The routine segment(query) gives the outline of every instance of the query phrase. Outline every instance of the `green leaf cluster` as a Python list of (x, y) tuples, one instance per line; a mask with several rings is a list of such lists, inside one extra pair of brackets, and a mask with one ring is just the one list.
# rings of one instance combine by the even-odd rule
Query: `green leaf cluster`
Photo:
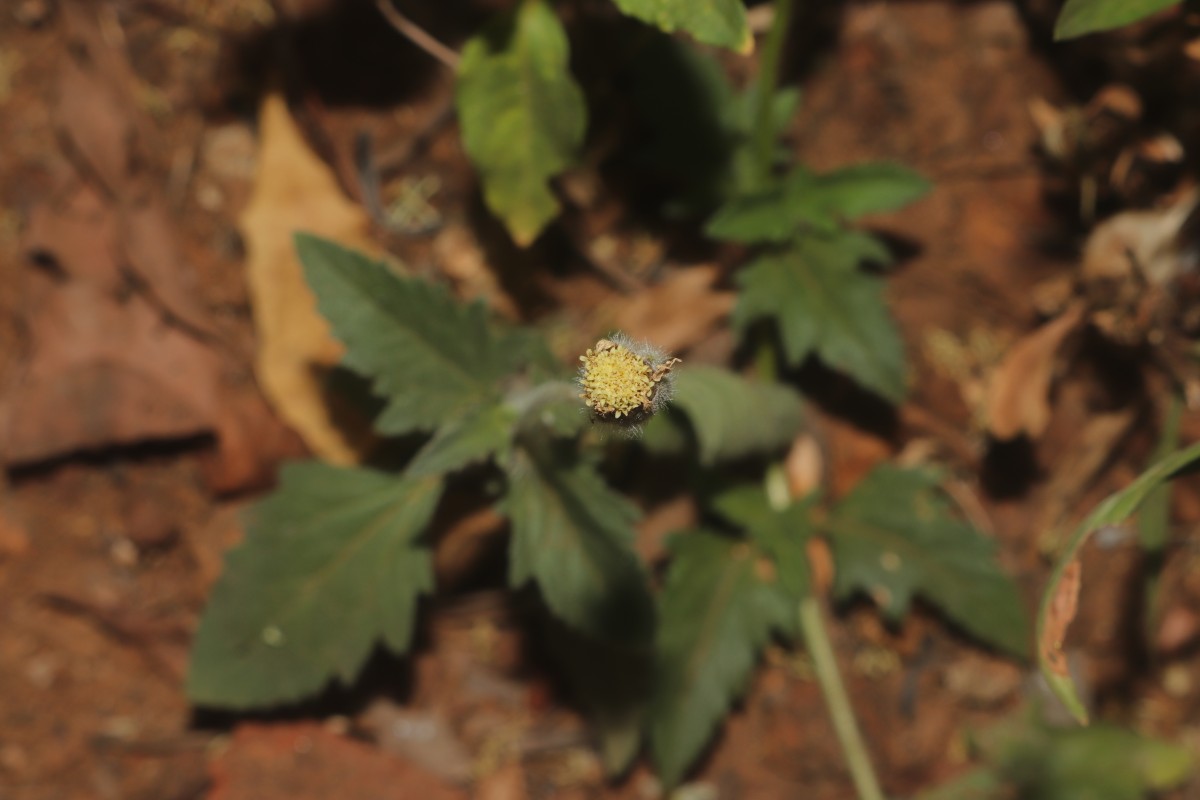
[[(481, 304), (459, 305), (440, 287), (398, 276), (385, 264), (316, 237), (297, 236), (298, 252), (321, 309), (346, 347), (345, 363), (369, 379), (386, 402), (375, 423), (383, 435), (425, 431), (431, 435), (399, 476), (369, 469), (298, 463), (284, 470), (279, 491), (250, 511), (246, 542), (231, 552), (198, 631), (188, 679), (188, 696), (201, 705), (242, 708), (292, 702), (318, 691), (331, 680), (352, 681), (378, 641), (399, 654), (410, 645), (418, 597), (432, 589), (429, 547), (422, 541), (448, 473), (493, 458), (503, 466), (508, 480), (499, 507), (512, 519), (511, 558), (513, 587), (535, 582), (553, 613), (587, 637), (648, 647), (655, 614), (646, 575), (632, 548), (636, 509), (606, 486), (596, 468), (571, 449), (544, 445), (576, 430), (559, 420), (563, 396), (570, 396), (576, 418), (583, 418), (572, 384), (552, 381), (532, 390), (523, 387), (523, 373), (546, 360), (543, 346), (530, 334), (494, 325)], [(540, 424), (545, 436), (528, 435)]]
[(861, 591), (878, 600), (886, 617), (896, 621), (907, 612), (913, 596), (920, 596), (978, 640), (1022, 657), (1029, 655), (1029, 621), (1015, 583), (997, 565), (992, 542), (953, 516), (937, 488), (940, 476), (928, 469), (907, 470), (884, 466), (875, 470), (821, 522), (814, 513), (816, 497), (778, 507), (761, 487), (737, 486), (711, 496), (708, 507), (722, 526), (679, 534), (670, 547), (672, 557), (660, 602), (655, 695), (651, 706), (650, 743), (661, 778), (670, 786), (679, 781), (704, 748), (733, 702), (740, 696), (762, 648), (773, 635), (792, 641), (799, 635), (798, 605), (811, 593), (807, 543), (816, 534), (832, 544), (836, 575), (835, 596), (843, 599)]
[[(464, 148), (480, 174), (486, 206), (504, 223), (514, 240), (523, 247), (533, 242), (559, 211), (559, 203), (549, 181), (575, 164), (587, 127), (587, 109), (583, 91), (570, 72), (570, 46), (564, 27), (547, 0), (521, 0), (510, 10), (498, 15), (487, 27), (468, 41), (462, 52), (456, 91), (456, 103)], [(620, 11), (669, 32), (684, 30), (702, 42), (749, 52), (754, 45), (742, 0), (615, 0)]]
[(716, 211), (706, 226), (710, 237), (760, 246), (762, 252), (735, 277), (740, 291), (732, 322), (745, 338), (760, 319), (769, 321), (777, 332), (785, 362), (795, 367), (812, 355), (889, 401), (900, 402), (905, 394), (907, 370), (900, 336), (887, 310), (880, 281), (860, 268), (866, 263), (885, 265), (892, 259), (888, 250), (875, 238), (846, 224), (866, 214), (897, 209), (922, 196), (929, 188), (927, 180), (895, 163), (857, 165), (818, 175), (801, 167), (755, 191), (733, 198)]

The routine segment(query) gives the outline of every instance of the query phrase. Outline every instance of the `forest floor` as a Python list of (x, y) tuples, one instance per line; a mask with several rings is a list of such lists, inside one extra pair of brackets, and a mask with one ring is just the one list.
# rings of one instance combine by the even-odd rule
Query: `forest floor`
[[(604, 780), (579, 715), (522, 637), (521, 613), (489, 579), (498, 523), (485, 510), (447, 521), (436, 555), (441, 600), (431, 603), (412, 659), (376, 655), (359, 681), (296, 709), (265, 715), (226, 715), (192, 709), (182, 691), (191, 637), (226, 550), (242, 537), (238, 513), (271, 487), (278, 464), (308, 449), (261, 390), (260, 336), (251, 312), (253, 272), (296, 185), (264, 165), (311, 178), (313, 226), (364, 204), (362, 241), (510, 317), (543, 325), (561, 355), (578, 351), (601, 332), (618, 327), (699, 363), (729, 358), (730, 253), (679, 245), (640, 224), (635, 207), (604, 181), (598, 157), (562, 182), (571, 212), (532, 248), (517, 250), (483, 208), (453, 120), (453, 75), (381, 21), (372, 2), (207, 2), (11, 0), (0, 12), (0, 462), (0, 731), (0, 799), (379, 798), (653, 798), (657, 789), (646, 765), (615, 784)], [(870, 159), (894, 159), (929, 176), (935, 188), (923, 202), (870, 222), (905, 256), (888, 281), (888, 297), (914, 369), (913, 391), (903, 407), (841, 406), (816, 373), (805, 378), (832, 493), (843, 493), (874, 465), (890, 457), (932, 459), (948, 466), (963, 513), (1000, 543), (1004, 566), (1017, 576), (1032, 610), (1048, 574), (1051, 540), (1142, 469), (1155, 445), (1167, 384), (1147, 372), (1137, 353), (1117, 357), (1086, 340), (1053, 366), (1034, 353), (1028, 368), (1058, 374), (1044, 432), (1015, 444), (990, 445), (980, 421), (996, 364), (1038, 325), (1042, 289), (1077, 274), (1085, 235), (1076, 191), (1087, 170), (1052, 169), (1037, 147), (1047, 127), (1030, 107), (1084, 105), (1109, 81), (1156, 92), (1132, 36), (1055, 49), (1046, 33), (1054, 3), (924, 1), (841, 3), (796, 27), (786, 69), (805, 94), (788, 140), (800, 162), (825, 169)], [(837, 610), (834, 642), (872, 754), (889, 795), (908, 796), (962, 772), (967, 732), (1008, 716), (1030, 693), (1029, 669), (971, 646), (924, 609), (893, 629), (866, 602)], [(1087, 577), (1070, 643), (1104, 716), (1177, 741), (1200, 742), (1200, 549), (1176, 547), (1163, 579), (1163, 624), (1145, 652), (1136, 623), (1141, 560), (1135, 538), (1114, 535), (1085, 555)], [(775, 645), (695, 776), (697, 797), (837, 799), (853, 795), (819, 690), (803, 660)], [(453, 47), (501, 3), (455, 1), (413, 16)], [(695, 512), (671, 503), (645, 510), (644, 551)], [(1178, 531), (1200, 521), (1198, 484), (1183, 481), (1172, 501)], [(274, 330), (280, 348), (303, 348), (307, 331)], [(1109, 187), (1101, 208), (1147, 203)], [(753, 73), (754, 59), (722, 56), (739, 80)], [(1183, 440), (1200, 435), (1200, 415), (1184, 414)], [(373, 205), (364, 175), (379, 182), (380, 208)]]

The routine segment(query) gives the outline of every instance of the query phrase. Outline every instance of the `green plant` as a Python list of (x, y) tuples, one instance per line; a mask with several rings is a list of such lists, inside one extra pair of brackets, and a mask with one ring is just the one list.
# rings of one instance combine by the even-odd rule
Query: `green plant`
[[(512, 525), (509, 583), (516, 589), (533, 582), (553, 616), (615, 657), (641, 656), (657, 664), (651, 693), (626, 699), (630, 705), (603, 734), (612, 745), (611, 767), (618, 770), (633, 753), (647, 708), (650, 743), (665, 781), (679, 781), (747, 680), (761, 648), (771, 635), (826, 646), (809, 581), (805, 544), (815, 534), (830, 539), (838, 567), (837, 597), (866, 592), (895, 620), (905, 613), (914, 594), (924, 598), (977, 638), (1018, 655), (1025, 650), (1025, 622), (1015, 588), (993, 562), (991, 544), (949, 514), (932, 471), (882, 467), (822, 518), (812, 497), (795, 504), (779, 492), (710, 472), (709, 527), (677, 537), (661, 598), (656, 601), (646, 570), (632, 551), (635, 506), (608, 486), (596, 462), (599, 444), (573, 383), (558, 372), (535, 333), (491, 324), (480, 306), (457, 306), (444, 292), (323, 240), (301, 236), (297, 246), (323, 312), (347, 347), (346, 362), (370, 377), (386, 402), (376, 425), (389, 435), (421, 431), (431, 434), (399, 473), (307, 463), (286, 467), (279, 491), (251, 511), (247, 542), (232, 552), (197, 635), (187, 691), (199, 704), (245, 708), (296, 701), (334, 680), (352, 681), (376, 641), (401, 654), (410, 646), (418, 596), (432, 590), (428, 527), (444, 486), (461, 468), (484, 461), (497, 465), (504, 480), (496, 504)], [(719, 368), (678, 368), (679, 401), (649, 428), (675, 428), (678, 438), (647, 430), (648, 448), (689, 448), (700, 465), (772, 453), (789, 442), (801, 426), (800, 398), (784, 385), (752, 382)]]
[[(197, 634), (188, 681), (189, 696), (198, 704), (240, 709), (292, 702), (356, 676), (376, 642), (399, 654), (410, 648), (421, 596), (433, 590), (429, 528), (445, 488), (467, 470), (488, 475), (496, 507), (509, 521), (508, 582), (514, 590), (534, 585), (547, 612), (569, 637), (556, 648), (564, 676), (593, 720), (609, 770), (624, 770), (646, 739), (665, 785), (680, 783), (747, 682), (768, 640), (802, 643), (809, 650), (859, 794), (867, 800), (883, 797), (834, 660), (819, 592), (811, 583), (807, 547), (814, 536), (828, 541), (837, 566), (833, 597), (870, 596), (890, 622), (902, 619), (917, 596), (980, 642), (1021, 658), (1028, 654), (1028, 626), (1015, 585), (997, 566), (991, 541), (957, 518), (940, 492), (937, 470), (880, 467), (838, 503), (789, 496), (777, 457), (803, 427), (802, 399), (778, 374), (815, 356), (890, 402), (902, 399), (906, 385), (905, 357), (882, 297), (882, 280), (862, 267), (891, 261), (889, 249), (855, 224), (865, 214), (900, 208), (928, 190), (925, 179), (897, 165), (871, 163), (818, 174), (783, 158), (779, 141), (799, 95), (778, 88), (780, 58), (793, 3), (779, 0), (755, 85), (739, 93), (712, 62), (664, 37), (652, 37), (640, 56), (669, 65), (646, 80), (669, 78), (698, 90), (683, 119), (702, 121), (676, 153), (658, 151), (662, 166), (683, 168), (667, 210), (704, 218), (707, 237), (750, 246), (751, 262), (735, 275), (740, 292), (732, 323), (758, 354), (759, 380), (719, 367), (682, 365), (613, 335), (585, 354), (582, 385), (570, 379), (536, 331), (497, 324), (481, 305), (457, 305), (442, 288), (396, 274), (386, 265), (311, 236), (297, 237), (297, 250), (322, 312), (346, 347), (345, 366), (368, 378), (383, 404), (374, 427), (387, 437), (425, 437), (396, 470), (300, 463), (284, 469), (279, 490), (249, 512), (247, 541), (231, 553)], [(559, 20), (544, 0), (523, 0), (466, 45), (456, 94), (464, 145), (479, 170), (486, 202), (520, 244), (532, 241), (558, 210), (549, 181), (572, 163), (586, 128), (582, 90), (567, 73), (567, 40)], [(632, 549), (638, 508), (604, 478), (604, 453), (610, 447), (632, 449), (636, 458), (681, 458), (680, 488), (699, 486), (704, 525), (674, 537), (661, 590)], [(745, 50), (751, 39), (738, 0), (693, 0), (668, 4), (618, 0), (619, 8), (669, 31), (680, 26), (701, 41)], [(605, 437), (599, 431), (625, 419), (646, 429), (641, 440)], [(674, 135), (680, 117), (645, 117)]]

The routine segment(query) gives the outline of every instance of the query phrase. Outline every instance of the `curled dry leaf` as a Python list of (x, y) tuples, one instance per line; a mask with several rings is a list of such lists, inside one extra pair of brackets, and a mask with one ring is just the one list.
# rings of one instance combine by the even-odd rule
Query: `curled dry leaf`
[(355, 248), (371, 249), (367, 239), (368, 221), (365, 211), (344, 196), (331, 169), (311, 150), (287, 109), (285, 100), (278, 93), (267, 96), (260, 110), (261, 145), (253, 195), (239, 222), (248, 251), (247, 273), (259, 343), (255, 369), (262, 388), (277, 412), (296, 430), (315, 454), (334, 464), (356, 463), (372, 441), (367, 422), (345, 414), (327, 385), (328, 375), (340, 360), (344, 348), (331, 337), (329, 325), (319, 313), (294, 250), (293, 235), (299, 232), (313, 233)]
[(1077, 303), (1059, 317), (1016, 343), (992, 373), (986, 402), (988, 431), (999, 440), (1011, 439), (1023, 433), (1036, 438), (1044, 431), (1050, 420), (1049, 392), (1059, 351), (1068, 336), (1080, 326), (1084, 318), (1084, 307)]
[(1075, 559), (1066, 566), (1062, 573), (1062, 577), (1048, 606), (1044, 625), (1038, 645), (1041, 661), (1055, 674), (1065, 678), (1070, 676), (1069, 666), (1062, 647), (1067, 629), (1077, 613), (1082, 571), (1080, 560)]
[(1179, 237), (1182, 227), (1197, 205), (1196, 193), (1190, 193), (1179, 202), (1166, 208), (1143, 211), (1128, 211), (1115, 215), (1095, 228), (1087, 240), (1082, 256), (1081, 277), (1086, 282), (1109, 280), (1132, 280), (1139, 289), (1145, 285), (1163, 286), (1178, 278), (1186, 263), (1181, 254)]

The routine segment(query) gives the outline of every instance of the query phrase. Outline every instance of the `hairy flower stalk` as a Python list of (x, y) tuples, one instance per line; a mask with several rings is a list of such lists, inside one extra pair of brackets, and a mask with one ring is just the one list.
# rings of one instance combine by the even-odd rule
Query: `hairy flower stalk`
[(668, 402), (671, 396), (673, 385), (672, 369), (681, 359), (668, 357), (664, 352), (645, 343), (634, 342), (622, 334), (616, 334), (609, 338), (600, 340), (579, 359), (582, 363), (578, 382), (582, 392), (580, 396), (597, 421), (612, 423), (635, 430)]

